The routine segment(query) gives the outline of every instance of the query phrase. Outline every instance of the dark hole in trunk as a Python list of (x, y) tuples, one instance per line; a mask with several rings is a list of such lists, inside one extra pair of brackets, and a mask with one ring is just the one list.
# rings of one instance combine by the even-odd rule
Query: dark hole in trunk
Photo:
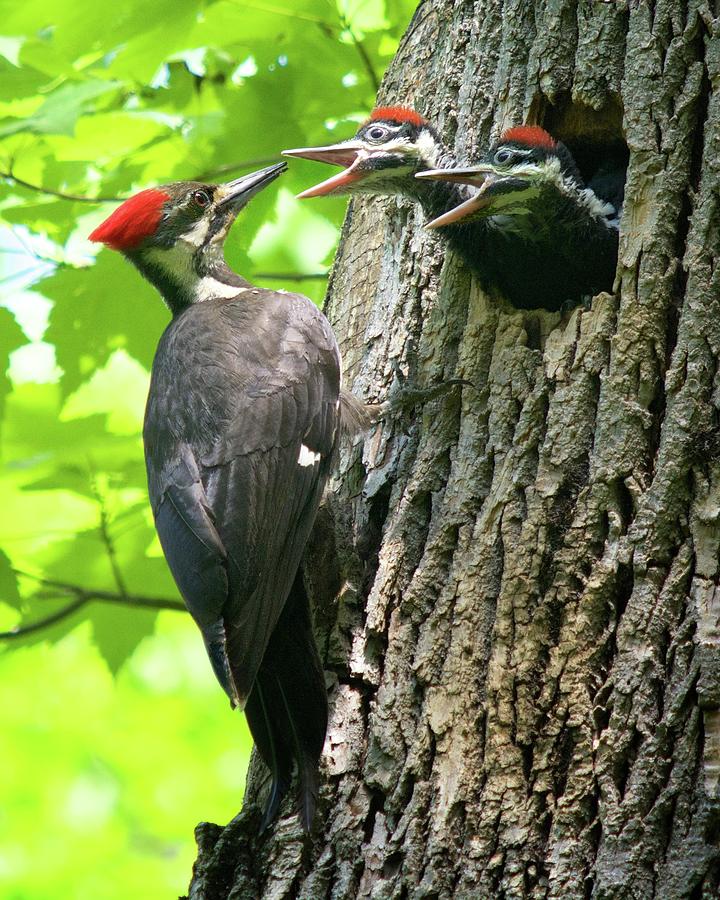
[(629, 153), (622, 127), (623, 111), (620, 98), (616, 97), (599, 110), (572, 101), (570, 92), (559, 95), (553, 104), (543, 97), (535, 97), (528, 118), (528, 122), (540, 124), (555, 138), (563, 142), (571, 152), (586, 184), (592, 188), (598, 196), (616, 206), (622, 203)]

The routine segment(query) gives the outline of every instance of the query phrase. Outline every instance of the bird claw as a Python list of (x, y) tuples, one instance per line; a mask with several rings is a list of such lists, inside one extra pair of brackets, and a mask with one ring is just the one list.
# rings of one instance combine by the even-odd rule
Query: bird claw
[(409, 411), (419, 405), (423, 405), (444, 395), (456, 387), (470, 387), (477, 389), (474, 383), (466, 379), (454, 378), (428, 388), (402, 387), (395, 393), (391, 399), (380, 405), (380, 414), (377, 418), (385, 418), (399, 412)]

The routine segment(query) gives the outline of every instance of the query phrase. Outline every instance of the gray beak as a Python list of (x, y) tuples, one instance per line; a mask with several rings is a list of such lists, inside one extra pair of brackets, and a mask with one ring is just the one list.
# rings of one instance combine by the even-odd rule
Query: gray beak
[(218, 207), (232, 206), (233, 210), (237, 212), (248, 203), (251, 199), (279, 176), (283, 172), (288, 168), (286, 162), (280, 162), (221, 185), (219, 189), (220, 193), (217, 203)]

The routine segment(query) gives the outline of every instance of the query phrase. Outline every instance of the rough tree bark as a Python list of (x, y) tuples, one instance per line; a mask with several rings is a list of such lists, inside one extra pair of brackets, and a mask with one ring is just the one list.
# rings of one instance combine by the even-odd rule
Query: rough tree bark
[(228, 827), (201, 825), (191, 898), (662, 898), (716, 898), (720, 892), (720, 587), (720, 270), (716, 256), (720, 237), (720, 10), (707, 0), (533, 0), (421, 3), (381, 91), (381, 100), (413, 104), (432, 118), (458, 161), (470, 160), (502, 127), (529, 119), (547, 124), (559, 137), (597, 149), (624, 138), (630, 153), (616, 296), (602, 295), (568, 315), (515, 311), (505, 301), (485, 295), (435, 235), (423, 232), (420, 209), (399, 200), (356, 200), (349, 210), (326, 308), (341, 341), (349, 384), (369, 399), (386, 398), (400, 375), (425, 386), (456, 376), (474, 382), (344, 451), (339, 473), (309, 550), (307, 570), (331, 692), (332, 710), (316, 836), (306, 843), (288, 804), (274, 832), (257, 839), (256, 799), (267, 789), (262, 766), (252, 765), (245, 809)]

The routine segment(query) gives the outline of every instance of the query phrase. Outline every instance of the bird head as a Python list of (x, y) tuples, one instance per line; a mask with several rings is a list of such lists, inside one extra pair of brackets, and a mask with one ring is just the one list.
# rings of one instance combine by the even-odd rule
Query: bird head
[(612, 209), (586, 188), (572, 156), (567, 148), (538, 126), (525, 126), (508, 129), (476, 165), (445, 170), (439, 169), (418, 173), (417, 178), (448, 181), (476, 186), (478, 190), (470, 199), (429, 223), (426, 227), (435, 228), (458, 222), (501, 216), (526, 216), (533, 205), (548, 188), (573, 199), (594, 214), (606, 216)]
[(141, 191), (127, 200), (90, 234), (90, 240), (103, 243), (109, 247), (127, 254), (161, 253), (179, 247), (186, 248), (188, 254), (194, 255), (199, 251), (211, 251), (217, 247), (221, 248), (230, 227), (240, 210), (261, 190), (286, 169), (286, 163), (279, 163), (224, 184), (209, 184), (198, 182), (178, 182)]
[(223, 184), (209, 184), (198, 182), (178, 182), (142, 191), (127, 200), (90, 234), (90, 240), (101, 243), (126, 255), (159, 290), (172, 309), (215, 295), (230, 296), (232, 285), (222, 283), (229, 270), (224, 262), (223, 247), (226, 236), (239, 211), (260, 191), (287, 169), (284, 161)]
[(357, 193), (380, 194), (415, 194), (418, 186), (413, 177), (417, 172), (437, 164), (441, 149), (439, 138), (433, 127), (415, 111), (402, 107), (382, 107), (374, 110), (370, 117), (359, 129), (353, 138), (333, 145), (285, 150), (283, 155), (319, 161), (343, 167), (343, 171), (299, 194), (300, 198)]

